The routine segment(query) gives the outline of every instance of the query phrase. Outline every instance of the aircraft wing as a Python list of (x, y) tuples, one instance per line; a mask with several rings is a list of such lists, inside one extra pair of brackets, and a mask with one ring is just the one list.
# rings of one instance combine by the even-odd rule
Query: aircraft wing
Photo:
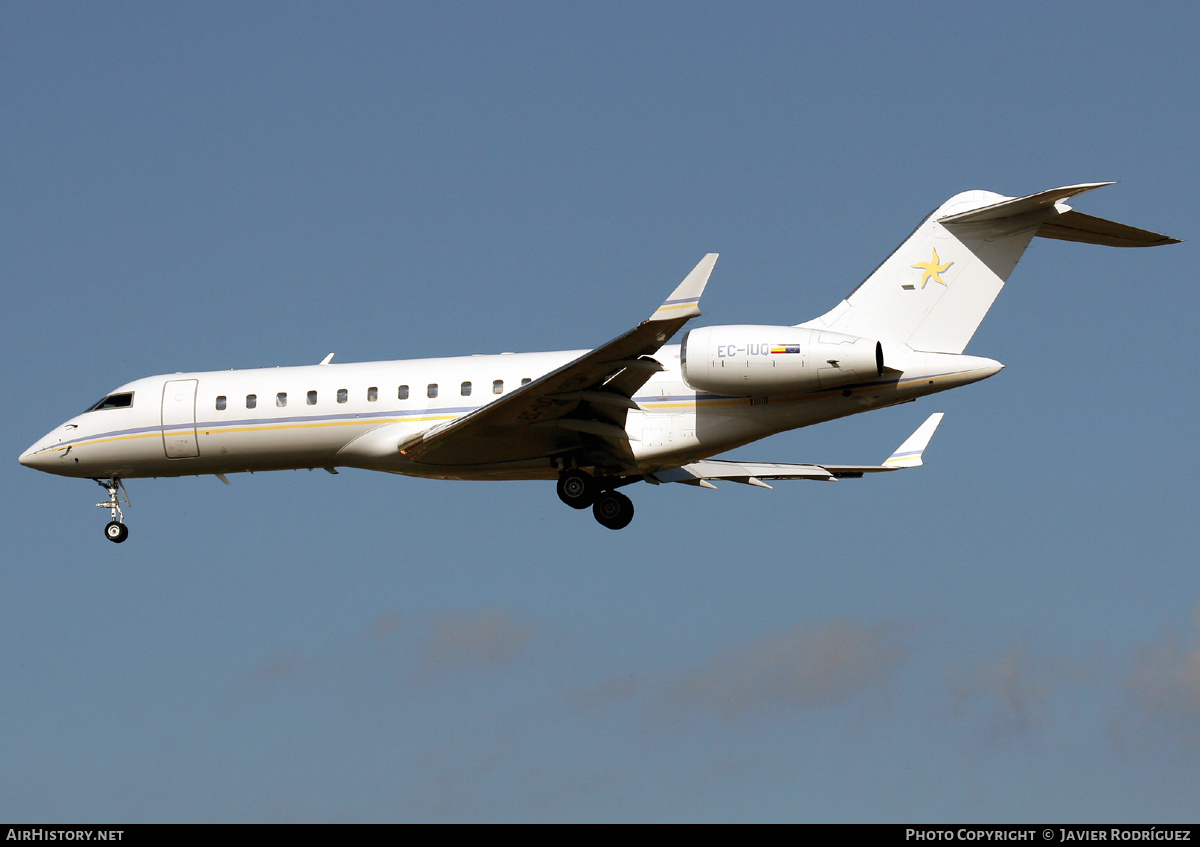
[(431, 465), (464, 465), (516, 461), (558, 455), (574, 454), (580, 465), (593, 465), (627, 471), (636, 470), (624, 423), (628, 411), (639, 407), (630, 398), (654, 373), (664, 369), (660, 363), (650, 357), (691, 318), (701, 314), (698, 303), (719, 255), (708, 253), (648, 319), (612, 341), (466, 415), (422, 431), (398, 443), (396, 448), (405, 459)]
[(944, 414), (940, 412), (932, 415), (879, 466), (864, 466), (816, 464), (756, 463), (721, 460), (704, 460), (653, 474), (652, 481), (680, 483), (715, 488), (711, 480), (723, 480), (770, 488), (763, 480), (811, 479), (829, 481), (845, 478), (858, 478), (867, 473), (885, 472), (922, 465), (922, 455)]

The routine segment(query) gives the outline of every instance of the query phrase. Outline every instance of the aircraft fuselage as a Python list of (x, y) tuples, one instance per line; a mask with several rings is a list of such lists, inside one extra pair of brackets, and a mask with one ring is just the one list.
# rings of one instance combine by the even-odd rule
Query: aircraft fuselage
[[(559, 471), (552, 457), (515, 455), (489, 461), (496, 451), (481, 447), (479, 461), (434, 464), (409, 461), (392, 450), (378, 457), (360, 441), (387, 424), (390, 443), (464, 415), (578, 357), (584, 350), (182, 373), (143, 378), (118, 387), (108, 397), (129, 396), (128, 404), (91, 410), (75, 416), (42, 437), (20, 457), (21, 464), (68, 477), (126, 479), (313, 468), (357, 467), (416, 476), (461, 479), (555, 479)], [(663, 366), (632, 398), (641, 411), (629, 411), (625, 428), (640, 470), (647, 473), (720, 453), (768, 435), (910, 400), (986, 378), (1001, 369), (993, 360), (953, 354), (908, 354), (906, 363), (893, 353), (888, 369), (878, 379), (828, 390), (769, 397), (733, 397), (694, 391), (685, 384), (679, 366), (679, 345), (663, 347), (656, 357)]]

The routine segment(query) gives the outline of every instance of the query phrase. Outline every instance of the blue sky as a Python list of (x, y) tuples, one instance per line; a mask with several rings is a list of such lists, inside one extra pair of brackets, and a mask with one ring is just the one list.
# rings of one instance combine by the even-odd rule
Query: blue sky
[[(1188, 3), (932, 4), (56, 4), (0, 6), (3, 333), (5, 538), (0, 615), (0, 819), (47, 821), (1195, 821), (1200, 747), (1200, 595), (1196, 567), (1196, 271), (1197, 7)], [(548, 483), (442, 483), (354, 471), (131, 481), (130, 542), (105, 543), (96, 486), (22, 469), (15, 457), (44, 432), (125, 381), (153, 373), (341, 361), (597, 346), (643, 319), (707, 251), (722, 253), (697, 323), (800, 323), (834, 306), (943, 199), (972, 187), (1013, 195), (1101, 179), (1121, 182), (1077, 200), (1079, 210), (1187, 239), (1174, 247), (1126, 251), (1037, 239), (967, 350), (1007, 364), (992, 380), (917, 403), (775, 437), (734, 454), (761, 461), (878, 462), (933, 410), (947, 413), (921, 470), (844, 484), (631, 488), (639, 516), (619, 534), (563, 507)]]

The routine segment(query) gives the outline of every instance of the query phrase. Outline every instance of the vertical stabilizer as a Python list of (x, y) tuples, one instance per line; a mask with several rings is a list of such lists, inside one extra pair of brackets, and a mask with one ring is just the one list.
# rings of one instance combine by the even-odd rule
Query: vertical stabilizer
[(801, 326), (826, 329), (880, 341), (886, 349), (904, 345), (916, 351), (962, 353), (1034, 235), (1120, 246), (1150, 246), (1175, 240), (1074, 212), (1063, 201), (1075, 195), (1112, 183), (1094, 183), (1063, 187), (1020, 198), (1011, 198), (985, 191), (970, 191), (956, 195), (931, 214), (901, 246), (845, 300), (830, 312)]

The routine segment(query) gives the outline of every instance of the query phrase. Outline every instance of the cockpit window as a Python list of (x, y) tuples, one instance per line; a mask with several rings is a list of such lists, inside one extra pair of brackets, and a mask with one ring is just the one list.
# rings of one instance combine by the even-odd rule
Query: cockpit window
[(133, 392), (120, 393), (107, 396), (87, 410), (88, 412), (108, 409), (125, 408), (131, 407), (133, 403)]

